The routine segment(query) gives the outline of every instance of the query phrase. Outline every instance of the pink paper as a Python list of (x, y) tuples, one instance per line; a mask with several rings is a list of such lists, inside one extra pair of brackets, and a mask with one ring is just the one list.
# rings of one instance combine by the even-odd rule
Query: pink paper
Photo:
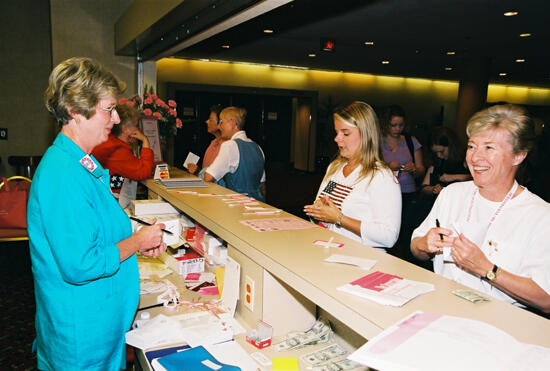
[(385, 273), (378, 271), (372, 273), (360, 278), (357, 280), (349, 283), (353, 285), (358, 285), (366, 289), (367, 289), (379, 292), (391, 286), (404, 278), (397, 276)]
[(369, 350), (369, 352), (380, 354), (385, 353), (394, 349), (400, 345), (433, 322), (441, 317), (441, 315), (429, 313), (416, 313), (409, 318), (403, 321), (396, 326), (400, 327), (380, 340), (373, 346)]
[(198, 292), (203, 295), (219, 295), (219, 291), (217, 286), (213, 286), (209, 287), (201, 288)]
[(190, 273), (186, 275), (185, 280), (196, 281), (200, 278), (201, 273)]

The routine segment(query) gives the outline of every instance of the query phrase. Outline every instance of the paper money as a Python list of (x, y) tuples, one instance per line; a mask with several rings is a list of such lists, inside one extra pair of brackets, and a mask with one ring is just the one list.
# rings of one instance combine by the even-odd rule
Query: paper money
[(332, 362), (324, 365), (318, 366), (313, 367), (312, 370), (315, 371), (331, 371), (350, 370), (363, 366), (358, 363), (350, 360), (345, 359), (337, 362)]
[(311, 353), (305, 355), (301, 357), (303, 361), (309, 364), (314, 366), (319, 365), (337, 357), (342, 356), (348, 352), (337, 344), (333, 344), (329, 346)]
[(454, 290), (452, 293), (456, 295), (473, 303), (483, 302), (485, 301), (489, 301), (490, 299), (482, 295), (470, 290)]
[(332, 331), (329, 324), (323, 321), (316, 321), (311, 328), (304, 332), (295, 332), (289, 333), (287, 339), (276, 344), (273, 346), (278, 351), (293, 349), (292, 350), (300, 349), (308, 345), (312, 345), (327, 342), (332, 338)]

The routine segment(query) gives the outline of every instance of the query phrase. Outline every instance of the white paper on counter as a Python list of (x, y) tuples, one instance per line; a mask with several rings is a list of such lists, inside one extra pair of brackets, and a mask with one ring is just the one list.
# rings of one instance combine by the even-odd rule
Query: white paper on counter
[(355, 257), (353, 256), (349, 256), (338, 254), (334, 254), (325, 259), (326, 262), (339, 263), (354, 265), (368, 271), (376, 264), (376, 261), (368, 259)]
[(538, 371), (547, 370), (550, 363), (550, 348), (522, 343), (500, 329), (481, 321), (458, 317), (420, 312), (416, 312), (382, 332), (352, 354), (348, 358), (371, 368), (382, 370), (433, 371), (493, 370), (508, 371)]

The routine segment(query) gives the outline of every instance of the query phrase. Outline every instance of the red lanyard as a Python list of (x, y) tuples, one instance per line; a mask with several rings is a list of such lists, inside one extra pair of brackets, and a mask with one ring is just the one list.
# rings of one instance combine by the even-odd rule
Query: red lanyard
[[(518, 187), (518, 183), (514, 179), (514, 183), (511, 189), (500, 204), (499, 206), (489, 221), (487, 228), (488, 229), (500, 213), (507, 202), (512, 198), (516, 191)], [(475, 197), (478, 191), (478, 188), (476, 187), (473, 193), (468, 211), (467, 222), (470, 222), (473, 207), (474, 203)]]

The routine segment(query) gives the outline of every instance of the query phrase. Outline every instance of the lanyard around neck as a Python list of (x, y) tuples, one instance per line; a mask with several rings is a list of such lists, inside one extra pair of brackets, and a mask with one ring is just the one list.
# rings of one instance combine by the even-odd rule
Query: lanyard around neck
[[(488, 229), (500, 213), (507, 202), (512, 198), (516, 191), (518, 187), (518, 183), (514, 179), (514, 183), (511, 189), (500, 204), (499, 206), (489, 221), (487, 228)], [(467, 222), (470, 222), (472, 211), (474, 205), (475, 197), (478, 192), (478, 188), (476, 187), (473, 193), (470, 204), (467, 217)]]

